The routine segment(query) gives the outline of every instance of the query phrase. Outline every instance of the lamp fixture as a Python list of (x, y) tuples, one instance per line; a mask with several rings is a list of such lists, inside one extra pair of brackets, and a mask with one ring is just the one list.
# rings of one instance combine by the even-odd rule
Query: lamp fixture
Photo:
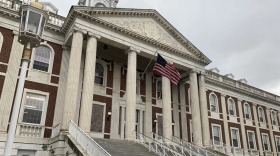
[(109, 108), (108, 113), (107, 121), (109, 121), (110, 118), (112, 114), (111, 108), (110, 110)]
[(157, 118), (156, 117), (153, 119), (154, 125), (153, 123), (153, 127), (155, 127), (157, 122), (158, 122)]
[(175, 124), (174, 120), (172, 120), (172, 126), (176, 125)]

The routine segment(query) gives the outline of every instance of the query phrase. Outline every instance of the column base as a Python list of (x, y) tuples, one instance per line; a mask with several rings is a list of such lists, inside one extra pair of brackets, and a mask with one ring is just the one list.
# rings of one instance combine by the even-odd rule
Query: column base
[(127, 137), (123, 140), (131, 141), (135, 141), (135, 137)]

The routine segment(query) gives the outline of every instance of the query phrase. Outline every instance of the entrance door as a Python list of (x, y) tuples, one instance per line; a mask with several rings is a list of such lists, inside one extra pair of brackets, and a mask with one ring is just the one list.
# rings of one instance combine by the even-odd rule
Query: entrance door
[(163, 136), (163, 120), (162, 116), (157, 115), (159, 116), (157, 116), (158, 121), (157, 126), (157, 134), (161, 136)]
[[(136, 110), (136, 115), (135, 128), (136, 131), (139, 131), (140, 124), (139, 121), (139, 110)], [(125, 138), (125, 134), (126, 120), (126, 109), (125, 107), (124, 116), (124, 136)]]

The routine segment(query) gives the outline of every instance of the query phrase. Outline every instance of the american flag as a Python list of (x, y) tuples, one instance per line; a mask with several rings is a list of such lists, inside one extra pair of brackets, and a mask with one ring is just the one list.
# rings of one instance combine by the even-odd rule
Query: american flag
[(180, 79), (181, 79), (181, 75), (180, 74), (176, 69), (175, 67), (174, 67), (169, 63), (159, 54), (158, 53), (157, 61), (154, 67), (153, 71), (154, 71), (162, 75), (163, 76), (167, 77), (171, 82), (172, 83), (175, 85), (177, 85)]

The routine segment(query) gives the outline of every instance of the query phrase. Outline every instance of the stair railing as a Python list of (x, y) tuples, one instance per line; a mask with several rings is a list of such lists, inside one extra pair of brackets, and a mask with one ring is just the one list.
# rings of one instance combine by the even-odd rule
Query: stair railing
[(174, 136), (172, 138), (173, 142), (174, 142), (183, 147), (184, 147), (185, 150), (187, 150), (191, 151), (193, 155), (200, 156), (219, 156), (219, 155), (214, 153), (202, 148), (195, 145), (179, 138)]
[(69, 128), (69, 132), (73, 137), (90, 156), (112, 156), (105, 150), (97, 143), (88, 135), (81, 129), (71, 120), (70, 123)]
[(171, 153), (174, 156), (187, 156), (185, 155), (180, 153), (166, 146), (161, 142), (157, 141), (156, 140), (144, 135), (145, 134), (138, 133), (140, 132), (135, 131), (136, 135), (135, 141), (139, 143), (145, 147), (149, 149), (149, 151), (155, 152), (157, 154), (161, 156), (170, 156)]

